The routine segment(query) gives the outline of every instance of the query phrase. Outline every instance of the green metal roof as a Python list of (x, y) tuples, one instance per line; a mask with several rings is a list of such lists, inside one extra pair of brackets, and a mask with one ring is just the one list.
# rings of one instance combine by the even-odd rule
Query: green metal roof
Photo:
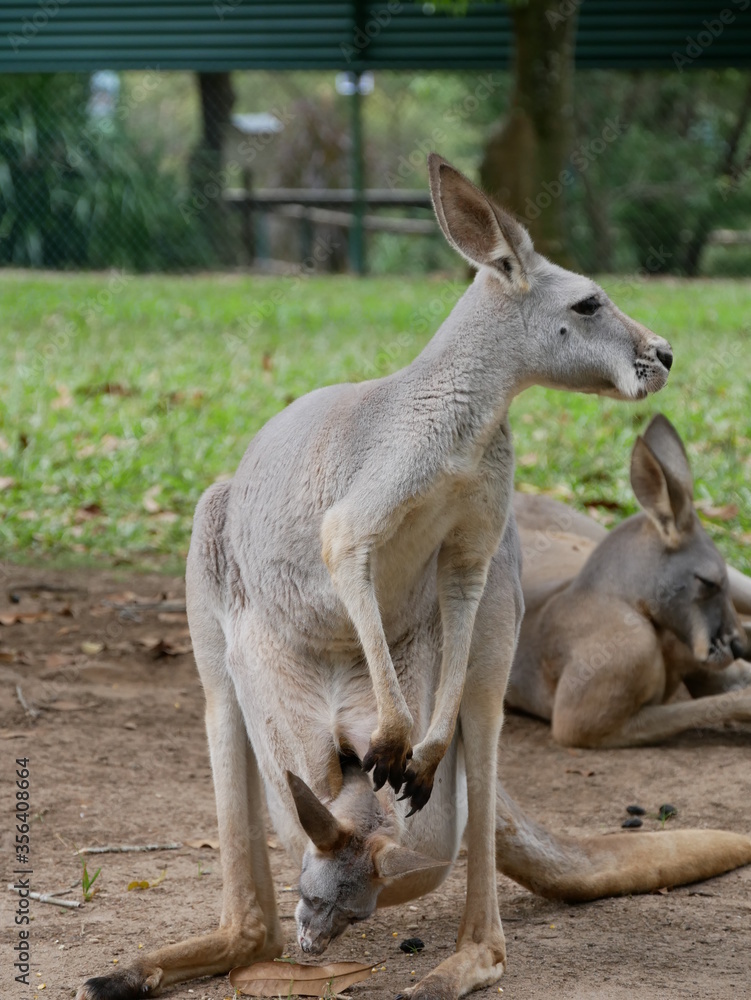
[[(496, 2), (470, 2), (464, 15), (453, 14), (440, 5), (382, 0), (334, 0), (327, 2), (224, 0), (4, 0), (0, 5), (0, 72), (88, 71), (98, 69), (220, 70), (243, 69), (498, 69), (508, 66), (513, 44), (507, 5)], [(579, 68), (677, 68), (675, 54), (685, 58), (684, 68), (751, 65), (751, 10), (741, 11), (747, 0), (585, 0), (580, 7), (576, 57)], [(560, 0), (561, 17), (576, 6), (576, 0)]]

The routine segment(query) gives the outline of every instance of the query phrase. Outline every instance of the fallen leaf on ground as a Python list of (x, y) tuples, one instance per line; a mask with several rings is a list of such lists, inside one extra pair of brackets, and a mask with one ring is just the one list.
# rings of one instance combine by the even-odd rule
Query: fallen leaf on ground
[(82, 506), (75, 512), (73, 519), (75, 523), (80, 523), (101, 516), (104, 512), (102, 506), (95, 502), (93, 502)]
[(189, 637), (183, 640), (171, 639), (167, 639), (151, 636), (145, 636), (138, 640), (138, 644), (144, 647), (156, 657), (165, 656), (174, 656), (186, 654), (192, 652), (192, 644)]
[(169, 624), (185, 624), (187, 621), (187, 614), (184, 612), (159, 612), (156, 618), (161, 622)]
[(574, 774), (578, 774), (582, 776), (589, 777), (594, 776), (596, 772), (593, 770), (584, 770), (576, 768), (567, 768), (566, 773)]
[(127, 891), (138, 890), (144, 890), (158, 886), (166, 879), (166, 869), (164, 869), (158, 878), (151, 882), (144, 880), (135, 880), (129, 883), (127, 887)]
[(30, 734), (26, 732), (16, 731), (0, 731), (0, 739), (6, 740), (29, 737)]
[(55, 617), (50, 613), (43, 610), (38, 612), (10, 613), (4, 613), (0, 614), (0, 625), (9, 626), (16, 624), (31, 624), (44, 621), (52, 621)]
[(45, 667), (48, 669), (57, 669), (72, 665), (74, 663), (74, 659), (72, 656), (61, 653), (51, 653), (46, 656), (45, 661)]
[(197, 838), (199, 839), (187, 840), (184, 842), (187, 846), (199, 849), (206, 849), (219, 850), (219, 841), (215, 839), (203, 838)]
[(57, 410), (70, 408), (73, 404), (74, 400), (69, 388), (65, 385), (59, 384), (57, 388), (58, 395), (50, 402), (50, 408), (53, 410)]
[(15, 650), (0, 650), (0, 663), (12, 663), (16, 661), (17, 655)]
[(104, 643), (96, 641), (85, 641), (81, 643), (81, 651), (87, 655), (96, 655), (104, 650)]
[(245, 995), (265, 997), (311, 996), (315, 997), (328, 996), (341, 991), (372, 976), (373, 965), (350, 962), (339, 962), (321, 966), (280, 962), (260, 962), (250, 966), (233, 969), (229, 975), (231, 985)]
[(9, 488), (15, 485), (16, 480), (12, 477), (6, 477), (0, 477), (0, 490), (4, 490)]
[(153, 514), (158, 513), (162, 509), (160, 504), (155, 498), (157, 494), (161, 491), (161, 484), (156, 484), (148, 489), (144, 494), (142, 500), (142, 505), (147, 512)]
[(739, 514), (739, 509), (737, 505), (731, 503), (720, 506), (716, 506), (709, 502), (698, 501), (696, 504), (697, 509), (705, 516), (714, 520), (729, 521), (735, 518)]
[(91, 710), (98, 706), (99, 702), (91, 702), (85, 703), (66, 700), (60, 700), (41, 706), (48, 710), (67, 712), (76, 711), (84, 711)]

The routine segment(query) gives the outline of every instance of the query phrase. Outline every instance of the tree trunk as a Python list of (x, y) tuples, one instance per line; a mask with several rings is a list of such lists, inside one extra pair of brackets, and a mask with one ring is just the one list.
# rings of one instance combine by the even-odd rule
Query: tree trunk
[(574, 60), (577, 8), (574, 0), (562, 5), (560, 0), (528, 0), (523, 4), (515, 4), (511, 9), (515, 37), (514, 88), (509, 116), (487, 141), (480, 170), (480, 178), (485, 189), (518, 215), (529, 228), (537, 249), (559, 263), (570, 264), (565, 235), (564, 204), (566, 187), (573, 182), (573, 173), (567, 168), (574, 135), (573, 94)]
[(230, 73), (226, 72), (197, 73), (197, 80), (201, 101), (202, 135), (191, 155), (189, 169), (192, 198), (200, 225), (208, 242), (213, 259), (206, 262), (233, 266), (238, 264), (242, 254), (238, 219), (223, 199), (225, 180), (222, 158), (224, 137), (231, 120), (231, 114), (235, 99)]

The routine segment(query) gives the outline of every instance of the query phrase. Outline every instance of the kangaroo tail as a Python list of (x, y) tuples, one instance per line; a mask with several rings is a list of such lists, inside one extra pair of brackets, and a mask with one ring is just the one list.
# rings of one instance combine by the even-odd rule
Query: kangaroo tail
[(751, 837), (726, 831), (710, 830), (677, 830), (649, 833), (603, 835), (579, 839), (554, 835), (527, 816), (498, 783), (496, 842), (496, 863), (498, 870), (531, 891), (546, 898), (580, 902), (611, 896), (648, 892), (664, 887), (685, 884), (703, 880), (751, 863)]

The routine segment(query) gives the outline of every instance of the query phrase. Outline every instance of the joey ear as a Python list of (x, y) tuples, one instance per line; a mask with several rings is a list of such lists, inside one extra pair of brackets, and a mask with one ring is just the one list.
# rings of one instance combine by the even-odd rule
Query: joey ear
[(683, 484), (664, 467), (645, 440), (639, 435), (632, 451), (630, 477), (635, 496), (643, 509), (657, 527), (669, 548), (677, 547), (683, 534), (689, 529), (693, 522), (693, 510), (691, 493), (685, 491)]
[(693, 496), (693, 477), (684, 445), (674, 426), (663, 414), (657, 414), (650, 422), (643, 436), (645, 440), (669, 479), (669, 486), (672, 482), (677, 490), (678, 486), (690, 502)]
[(512, 216), (498, 207), (478, 188), (439, 155), (431, 152), (428, 157), (431, 198), (438, 222), (447, 240), (468, 262), (477, 266), (487, 265), (495, 269), (510, 288), (525, 293), (529, 288), (525, 266), (533, 250), (532, 242), (525, 228)]
[(378, 850), (373, 858), (377, 877), (384, 879), (398, 878), (421, 871), (444, 869), (448, 869), (452, 866), (452, 862), (433, 859), (393, 843), (390, 843)]
[(333, 815), (301, 778), (287, 770), (286, 775), (300, 822), (304, 830), (315, 846), (322, 851), (332, 851), (343, 846), (349, 835)]

